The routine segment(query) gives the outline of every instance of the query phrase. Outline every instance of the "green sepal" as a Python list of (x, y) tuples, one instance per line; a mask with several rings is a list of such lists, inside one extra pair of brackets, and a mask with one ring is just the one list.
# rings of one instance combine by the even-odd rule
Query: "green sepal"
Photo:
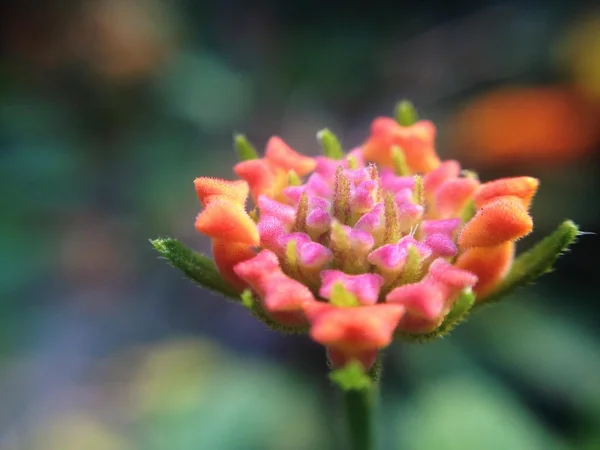
[(186, 247), (174, 238), (160, 238), (150, 241), (154, 248), (176, 268), (182, 271), (189, 279), (203, 287), (232, 299), (246, 307), (252, 314), (271, 329), (289, 334), (308, 333), (308, 326), (292, 326), (282, 325), (273, 320), (264, 309), (260, 303), (255, 300), (251, 290), (246, 290), (241, 293), (234, 290), (221, 276), (213, 260)]
[(446, 317), (441, 325), (436, 331), (439, 336), (447, 334), (455, 327), (466, 319), (471, 309), (475, 303), (476, 297), (474, 293), (471, 289), (466, 289), (461, 294)]
[(258, 159), (259, 155), (253, 146), (247, 139), (243, 134), (238, 134), (234, 136), (234, 146), (238, 154), (240, 161), (244, 161), (249, 160)]
[(239, 293), (226, 282), (221, 276), (213, 260), (206, 256), (196, 252), (188, 248), (175, 239), (171, 238), (160, 238), (150, 241), (154, 248), (176, 268), (182, 271), (187, 277), (201, 286), (230, 298), (239, 300)]
[(348, 168), (353, 170), (358, 169), (358, 162), (355, 156), (354, 155), (350, 155), (346, 158), (348, 163)]
[(373, 381), (359, 361), (352, 360), (343, 367), (332, 371), (329, 375), (330, 380), (338, 386), (343, 391), (360, 391), (368, 389), (372, 387)]
[(472, 219), (475, 215), (477, 211), (477, 209), (474, 200), (470, 200), (467, 204), (463, 209), (461, 213), (461, 219), (463, 223), (466, 223)]
[(321, 145), (325, 157), (336, 160), (340, 160), (344, 158), (344, 153), (341, 144), (336, 135), (326, 128), (322, 130), (317, 133), (317, 138)]
[(285, 273), (289, 276), (298, 280), (303, 280), (301, 271), (298, 260), (298, 247), (297, 242), (294, 238), (287, 243), (285, 250), (285, 258), (282, 264), (283, 269)]
[(357, 307), (360, 303), (357, 297), (346, 289), (341, 282), (337, 282), (333, 285), (330, 297), (330, 303), (338, 307)]
[(410, 170), (406, 162), (406, 158), (402, 149), (398, 146), (392, 146), (391, 150), (391, 154), (394, 167), (395, 174), (399, 176), (410, 176)]
[(398, 123), (402, 126), (408, 127), (416, 123), (419, 119), (418, 114), (414, 106), (411, 102), (406, 100), (402, 100), (396, 104), (395, 111), (395, 117)]
[(245, 289), (240, 296), (242, 305), (248, 309), (252, 309), (254, 305), (254, 300), (252, 292), (250, 289)]
[(375, 362), (372, 366), (367, 373), (369, 377), (372, 381), (375, 386), (379, 381), (380, 381), (383, 369), (383, 355), (384, 355), (382, 351), (380, 351), (377, 356), (377, 358)]
[(580, 233), (577, 225), (568, 219), (560, 225), (554, 232), (546, 237), (529, 250), (523, 253), (516, 258), (508, 275), (495, 291), (478, 303), (476, 306), (498, 301), (518, 288), (525, 285), (533, 283), (536, 279), (552, 270), (554, 264), (560, 255), (566, 251), (570, 245), (574, 243)]
[(403, 271), (395, 283), (395, 286), (399, 286), (411, 283), (415, 283), (422, 278), (423, 265), (421, 256), (417, 247), (413, 245), (409, 245), (405, 262), (403, 267)]
[[(465, 223), (473, 218), (477, 212), (477, 208), (475, 204), (475, 201), (471, 199), (464, 207), (460, 215), (462, 222)], [(477, 173), (471, 170), (462, 170), (461, 174), (464, 178), (468, 178), (476, 180), (479, 180), (479, 177)]]
[(458, 298), (440, 326), (432, 332), (422, 334), (402, 333), (396, 333), (394, 337), (405, 341), (419, 343), (425, 343), (447, 335), (458, 325), (466, 319), (475, 303), (476, 296), (471, 289), (465, 289)]
[(464, 169), (462, 171), (461, 169), (460, 175), (465, 178), (473, 179), (479, 181), (479, 177), (478, 173), (472, 170)]
[(288, 185), (291, 186), (299, 186), (303, 183), (298, 175), (294, 170), (290, 170), (288, 173)]

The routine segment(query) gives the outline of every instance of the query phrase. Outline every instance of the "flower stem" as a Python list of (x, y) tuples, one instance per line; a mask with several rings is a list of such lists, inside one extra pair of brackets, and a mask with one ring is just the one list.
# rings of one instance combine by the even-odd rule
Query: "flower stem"
[(353, 450), (372, 450), (376, 449), (374, 423), (375, 395), (378, 387), (374, 384), (370, 387), (359, 390), (352, 390), (342, 391), (344, 409), (346, 424), (349, 435), (350, 448)]

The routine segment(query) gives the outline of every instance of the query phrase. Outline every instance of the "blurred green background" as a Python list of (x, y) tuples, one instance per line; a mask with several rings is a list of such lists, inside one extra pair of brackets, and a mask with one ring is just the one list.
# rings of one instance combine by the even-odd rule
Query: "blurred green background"
[[(0, 5), (0, 450), (283, 450), (338, 449), (335, 394), (327, 382), (323, 350), (303, 337), (284, 337), (268, 331), (242, 309), (193, 286), (154, 255), (147, 239), (171, 235), (204, 252), (209, 243), (193, 231), (193, 220), (200, 208), (191, 181), (202, 174), (233, 178), (232, 132), (245, 132), (258, 147), (276, 133), (302, 152), (317, 154), (315, 133), (327, 125), (349, 147), (362, 143), (373, 116), (391, 113), (397, 99), (411, 98), (422, 116), (439, 124), (439, 154), (461, 160), (487, 180), (497, 176), (530, 174), (543, 181), (533, 209), (536, 232), (521, 243), (524, 249), (569, 217), (589, 232), (599, 231), (600, 69), (600, 12), (591, 1), (477, 1), (369, 2), (263, 1), (119, 0), (11, 0)], [(598, 238), (588, 234), (559, 262), (557, 272), (494, 308), (484, 309), (447, 339), (429, 345), (395, 345), (387, 352), (380, 423), (385, 450), (495, 450), (600, 449), (600, 328)]]

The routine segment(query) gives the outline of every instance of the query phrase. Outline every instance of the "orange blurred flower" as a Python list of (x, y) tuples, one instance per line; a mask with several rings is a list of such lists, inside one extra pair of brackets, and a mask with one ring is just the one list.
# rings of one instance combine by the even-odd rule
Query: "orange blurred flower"
[(593, 150), (600, 142), (600, 121), (598, 117), (600, 109), (569, 86), (556, 85), (543, 87), (506, 87), (483, 95), (466, 104), (453, 120), (450, 129), (450, 141), (453, 149), (475, 164), (486, 165), (521, 163), (530, 164), (546, 163), (559, 164), (578, 160)]

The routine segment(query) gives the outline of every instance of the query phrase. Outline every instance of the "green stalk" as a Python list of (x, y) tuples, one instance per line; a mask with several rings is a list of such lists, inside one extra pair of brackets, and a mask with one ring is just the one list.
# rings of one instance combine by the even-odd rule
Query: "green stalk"
[(350, 443), (350, 449), (355, 450), (374, 450), (376, 447), (374, 423), (374, 415), (377, 386), (374, 382), (370, 387), (359, 390), (351, 390), (341, 391), (343, 398), (343, 403), (346, 425)]

